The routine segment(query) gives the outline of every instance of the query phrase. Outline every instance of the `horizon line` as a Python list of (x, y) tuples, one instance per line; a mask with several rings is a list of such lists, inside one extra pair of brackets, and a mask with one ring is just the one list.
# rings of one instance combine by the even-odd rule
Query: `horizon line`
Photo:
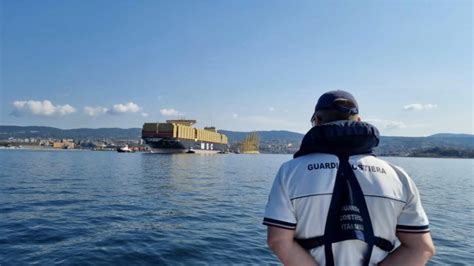
[[(62, 128), (51, 126), (46, 126), (30, 125), (26, 126), (16, 125), (1, 125), (0, 123), (0, 126), (4, 126), (25, 127), (46, 127), (53, 128), (61, 130), (70, 130), (87, 129), (91, 129), (95, 130), (100, 129), (120, 129), (124, 130), (131, 129), (140, 129), (140, 127), (120, 128), (122, 127), (108, 127), (92, 128), (88, 127), (66, 128)], [(442, 132), (437, 132), (439, 133), (434, 133), (429, 135), (423, 136), (411, 136), (389, 135), (381, 135), (379, 136), (388, 137), (428, 137), (441, 134), (464, 135), (468, 135), (474, 137), (474, 133), (464, 133)], [(218, 129), (218, 131), (229, 131), (239, 133), (259, 132), (282, 131), (304, 135), (307, 133), (302, 133), (295, 131), (277, 129), (267, 130), (260, 130), (240, 131), (224, 129)]]

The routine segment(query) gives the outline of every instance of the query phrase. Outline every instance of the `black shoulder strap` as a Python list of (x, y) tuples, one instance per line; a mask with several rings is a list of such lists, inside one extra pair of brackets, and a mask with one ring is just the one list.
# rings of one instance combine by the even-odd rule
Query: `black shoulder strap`
[(376, 236), (374, 234), (372, 225), (368, 209), (363, 192), (357, 179), (349, 163), (349, 156), (339, 155), (339, 161), (340, 161), (326, 223), (324, 235), (306, 239), (295, 239), (304, 249), (310, 249), (324, 245), (326, 261), (326, 265), (330, 266), (334, 266), (334, 258), (332, 248), (332, 244), (338, 242), (353, 239), (357, 239), (366, 242), (369, 246), (364, 258), (363, 266), (369, 264), (374, 245), (386, 251), (391, 251), (394, 246), (390, 241)]

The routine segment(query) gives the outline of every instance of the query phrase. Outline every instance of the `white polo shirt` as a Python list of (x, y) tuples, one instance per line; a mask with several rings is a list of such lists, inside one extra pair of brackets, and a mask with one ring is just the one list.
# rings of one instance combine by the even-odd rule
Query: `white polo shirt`
[[(264, 216), (264, 224), (283, 228), (295, 231), (295, 238), (304, 239), (323, 235), (325, 230), (327, 218), (339, 164), (339, 160), (337, 156), (329, 154), (313, 153), (288, 161), (281, 166), (275, 179), (270, 193)], [(423, 233), (429, 231), (428, 220), (420, 201), (419, 193), (412, 179), (401, 169), (371, 155), (357, 155), (349, 157), (349, 162), (363, 192), (373, 227), (374, 235), (388, 240), (395, 244), (396, 238), (396, 231), (402, 232)], [(332, 244), (335, 265), (361, 265), (363, 261), (363, 255), (368, 246), (365, 242), (358, 240), (348, 240)], [(371, 266), (377, 264), (387, 256), (388, 253), (375, 246), (370, 259)], [(311, 250), (311, 255), (322, 265), (326, 265), (324, 245)]]

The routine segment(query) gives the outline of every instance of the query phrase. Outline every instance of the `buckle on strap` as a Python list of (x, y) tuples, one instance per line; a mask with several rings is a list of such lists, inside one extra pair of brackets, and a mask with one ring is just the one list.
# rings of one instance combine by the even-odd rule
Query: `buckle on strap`
[(324, 245), (324, 236), (316, 236), (318, 237), (314, 237), (306, 239), (299, 239), (295, 238), (295, 241), (302, 247), (307, 250), (310, 250), (317, 247)]
[(385, 239), (378, 237), (374, 237), (374, 245), (385, 251), (389, 252), (393, 250), (394, 246), (391, 242)]
[[(295, 238), (295, 241), (306, 250), (310, 250), (317, 247), (324, 245), (324, 236), (317, 236), (319, 237), (315, 237), (306, 239), (299, 239)], [(393, 250), (395, 246), (388, 240), (378, 237), (374, 237), (374, 241), (373, 244), (383, 250), (387, 252), (389, 252)]]

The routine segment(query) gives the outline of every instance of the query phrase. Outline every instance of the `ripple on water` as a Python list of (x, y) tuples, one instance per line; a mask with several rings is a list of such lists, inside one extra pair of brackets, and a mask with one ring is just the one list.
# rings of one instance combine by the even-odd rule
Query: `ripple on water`
[[(252, 156), (225, 155), (219, 156), (165, 156), (145, 154), (128, 154), (89, 152), (78, 153), (70, 152), (37, 152), (19, 151), (13, 154), (6, 151), (0, 151), (2, 166), (0, 173), (0, 265), (42, 264), (121, 265), (226, 265), (230, 264), (279, 265), (277, 260), (266, 247), (266, 228), (261, 225), (264, 206), (275, 174), (282, 162), (288, 160), (291, 156), (270, 155)], [(446, 160), (390, 158), (412, 175), (422, 195), (423, 204), (429, 215), (433, 238), (437, 247), (437, 254), (429, 265), (469, 265), (472, 261), (473, 241), (468, 233), (473, 229), (472, 215), (474, 202), (471, 198), (472, 171), (472, 163), (468, 160)]]

